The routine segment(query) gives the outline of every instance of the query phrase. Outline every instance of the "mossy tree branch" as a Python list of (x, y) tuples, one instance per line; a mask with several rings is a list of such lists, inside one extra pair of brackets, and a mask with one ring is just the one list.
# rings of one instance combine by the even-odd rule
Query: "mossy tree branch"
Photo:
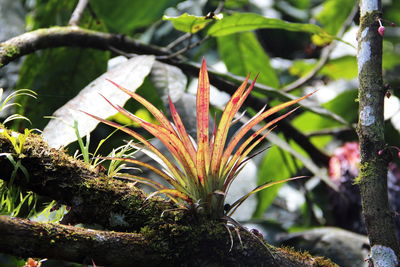
[[(44, 257), (79, 262), (92, 259), (98, 264), (110, 266), (159, 266), (161, 263), (166, 266), (192, 266), (204, 264), (253, 266), (257, 265), (272, 266), (336, 266), (329, 261), (306, 254), (300, 254), (290, 250), (271, 247), (244, 229), (239, 230), (241, 241), (233, 228), (230, 235), (225, 223), (196, 216), (189, 211), (179, 210), (169, 202), (159, 199), (146, 200), (142, 191), (119, 181), (106, 177), (89, 166), (68, 156), (64, 152), (50, 148), (36, 135), (30, 135), (24, 146), (23, 154), (17, 155), (7, 138), (0, 134), (0, 152), (11, 153), (15, 159), (19, 159), (30, 175), (28, 179), (20, 172), (13, 182), (20, 186), (72, 206), (75, 211), (75, 222), (99, 225), (110, 230), (124, 231), (129, 233), (99, 231), (56, 224), (32, 222), (28, 220), (0, 216), (0, 251), (23, 257)], [(7, 180), (14, 168), (5, 157), (0, 157), (0, 179)]]
[(388, 161), (379, 151), (385, 149), (383, 109), (385, 92), (382, 80), (382, 38), (378, 33), (378, 28), (379, 24), (377, 19), (382, 17), (381, 8), (381, 3), (377, 0), (360, 0), (360, 27), (358, 35), (358, 61), (359, 81), (360, 85), (359, 90), (359, 119), (357, 132), (359, 137), (360, 144), (361, 162), (360, 166), (359, 183), (362, 200), (363, 213), (371, 245), (381, 245), (392, 249), (399, 256), (399, 247), (397, 239), (393, 215), (388, 205), (387, 182), (387, 167)]
[[(172, 204), (157, 198), (147, 201), (145, 195), (142, 191), (123, 182), (109, 178), (104, 174), (97, 171), (92, 167), (72, 158), (62, 151), (51, 149), (38, 135), (31, 135), (25, 142), (23, 155), (14, 155), (14, 150), (7, 138), (0, 133), (0, 153), (12, 153), (14, 158), (21, 160), (22, 165), (29, 171), (30, 177), (27, 179), (22, 172), (18, 173), (14, 183), (38, 194), (56, 200), (61, 204), (66, 204), (72, 208), (66, 222), (74, 224), (81, 223), (92, 225), (96, 224), (108, 229), (122, 231), (133, 231), (139, 229), (148, 223), (160, 223), (168, 220), (168, 216), (161, 219), (161, 213), (166, 209), (175, 208)], [(0, 159), (0, 179), (6, 180), (10, 178), (14, 168), (7, 158), (3, 156)]]
[(75, 227), (49, 223), (45, 224), (17, 218), (12, 218), (5, 216), (0, 216), (0, 232), (2, 237), (0, 240), (0, 251), (17, 256), (25, 257), (29, 256), (41, 258), (50, 258), (82, 263), (91, 264), (93, 258), (95, 263), (110, 266), (127, 266), (127, 263), (134, 262), (143, 266), (148, 262), (160, 263), (160, 260), (151, 249), (143, 236), (139, 234), (90, 230)]
[(185, 226), (178, 227), (174, 225), (165, 224), (156, 229), (148, 227), (144, 228), (138, 233), (128, 233), (101, 231), (49, 223), (44, 224), (23, 219), (0, 216), (0, 251), (22, 257), (33, 257), (58, 259), (80, 263), (92, 264), (92, 259), (97, 265), (114, 266), (214, 266), (265, 266), (306, 267), (319, 266), (334, 267), (338, 265), (320, 257), (313, 257), (307, 253), (298, 253), (289, 249), (269, 247), (268, 251), (261, 242), (246, 231), (240, 231), (241, 241), (236, 237), (231, 241), (226, 229), (221, 223), (207, 222), (201, 225)]

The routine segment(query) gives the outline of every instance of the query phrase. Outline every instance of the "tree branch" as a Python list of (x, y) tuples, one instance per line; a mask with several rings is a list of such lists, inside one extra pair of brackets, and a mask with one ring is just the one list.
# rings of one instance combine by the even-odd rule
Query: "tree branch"
[(240, 231), (241, 241), (236, 237), (231, 240), (226, 228), (221, 223), (209, 222), (193, 227), (188, 226), (182, 227), (165, 224), (157, 229), (145, 228), (139, 233), (125, 233), (93, 230), (51, 223), (39, 223), (23, 219), (0, 216), (0, 251), (22, 257), (32, 257), (49, 258), (81, 263), (87, 263), (93, 260), (96, 264), (110, 266), (199, 266), (203, 265), (224, 266), (275, 266), (296, 267), (323, 266), (337, 266), (328, 260), (302, 253), (298, 253), (288, 249), (271, 247), (267, 249), (263, 243), (246, 231)]
[[(132, 52), (141, 54), (170, 55), (165, 49), (150, 45), (146, 45), (124, 36), (105, 33), (73, 27), (53, 27), (46, 29), (41, 29), (23, 34), (13, 38), (0, 44), (0, 67), (20, 57), (42, 49), (64, 46), (94, 48), (104, 50), (111, 50), (114, 48), (128, 53)], [(307, 137), (288, 123), (283, 120), (280, 124), (279, 130), (284, 131), (286, 135), (290, 137), (303, 147), (314, 161), (321, 166), (326, 166), (329, 160), (328, 156), (312, 144)], [(226, 74), (221, 74), (214, 71), (209, 71), (210, 81), (216, 87), (230, 94), (232, 94), (239, 84), (243, 81), (242, 77)], [(295, 97), (280, 91), (261, 84), (256, 83), (255, 89), (263, 92), (271, 97), (277, 98), (283, 101), (293, 100)], [(185, 63), (170, 59), (164, 59), (163, 62), (177, 66), (190, 75), (197, 76), (199, 71), (199, 66), (189, 63)], [(340, 122), (343, 124), (347, 124), (345, 120), (334, 114), (330, 113), (318, 107), (303, 106), (313, 112)], [(262, 108), (265, 104), (259, 99), (249, 96), (247, 104), (257, 110)]]
[(84, 29), (74, 26), (70, 26), (66, 27), (55, 27), (40, 29), (30, 32), (28, 32), (8, 40), (0, 44), (0, 67), (1, 67), (18, 58), (42, 49), (52, 48), (64, 46), (65, 47), (78, 47), (93, 48), (103, 50), (110, 50), (110, 47), (114, 47), (122, 51), (133, 52), (140, 54), (167, 55), (168, 53), (161, 48), (150, 45), (146, 45), (123, 35), (112, 34)]
[[(385, 146), (384, 131), (384, 122), (383, 111), (385, 91), (382, 80), (382, 38), (378, 33), (378, 25), (377, 18), (381, 18), (381, 4), (379, 0), (362, 0), (360, 3), (360, 27), (358, 35), (358, 71), (360, 87), (359, 88), (359, 119), (357, 132), (359, 137), (361, 161), (360, 166), (360, 172), (358, 180), (362, 201), (362, 209), (371, 246), (380, 245), (393, 250), (399, 256), (399, 247), (396, 235), (396, 231), (393, 214), (389, 207), (387, 189), (387, 169), (388, 159), (383, 155), (380, 157), (378, 151), (383, 150)], [(388, 266), (395, 266), (395, 263), (387, 265)]]
[(327, 135), (334, 136), (338, 136), (342, 135), (343, 136), (347, 135), (351, 135), (355, 136), (356, 134), (355, 130), (353, 128), (345, 127), (339, 127), (324, 129), (311, 132), (305, 135), (308, 137), (322, 136)]
[(96, 264), (111, 266), (127, 266), (134, 262), (141, 266), (145, 266), (145, 262), (150, 262), (161, 263), (159, 258), (147, 243), (143, 236), (139, 234), (89, 230), (81, 228), (50, 223), (40, 223), (22, 219), (0, 216), (0, 232), (2, 237), (0, 240), (0, 251), (17, 256), (26, 257), (30, 256), (35, 257), (57, 259), (81, 263), (90, 263), (92, 258)]
[(77, 26), (82, 16), (85, 9), (89, 2), (89, 0), (79, 0), (79, 1), (75, 9), (72, 14), (68, 24), (72, 26)]
[[(12, 153), (15, 160), (20, 160), (23, 166), (29, 171), (30, 177), (27, 179), (22, 172), (17, 174), (14, 183), (40, 195), (49, 197), (71, 207), (71, 211), (68, 215), (66, 223), (76, 224), (81, 223), (92, 225), (96, 224), (108, 229), (123, 231), (134, 231), (141, 228), (149, 222), (164, 222), (169, 220), (168, 214), (161, 219), (161, 214), (164, 210), (176, 208), (173, 204), (156, 197), (146, 201), (146, 195), (140, 190), (121, 181), (107, 177), (102, 173), (97, 172), (93, 167), (71, 157), (61, 151), (50, 148), (38, 135), (30, 135), (24, 145), (23, 155), (16, 155), (8, 139), (0, 132), (0, 153)], [(14, 168), (6, 157), (0, 156), (0, 179), (8, 181)], [(176, 222), (184, 217), (177, 212), (169, 219)]]
[[(99, 32), (80, 28), (73, 26), (68, 27), (56, 27), (40, 29), (17, 36), (0, 44), (0, 68), (12, 61), (18, 58), (42, 49), (61, 47), (80, 47), (114, 51), (113, 48), (127, 53), (148, 54), (159, 56), (171, 54), (166, 49), (151, 45), (146, 45), (126, 36)], [(245, 78), (229, 74), (224, 74), (209, 70), (211, 76), (215, 77), (216, 81), (209, 81), (216, 86), (220, 85), (231, 90), (227, 92), (233, 94), (233, 87), (239, 86)], [(295, 99), (295, 96), (280, 91), (262, 84), (256, 83), (254, 88), (272, 98), (277, 98), (282, 101), (287, 101)], [(191, 75), (198, 76), (199, 68), (198, 64), (185, 63), (172, 59), (165, 59), (160, 61), (179, 67), (184, 71)], [(348, 123), (338, 115), (330, 113), (323, 109), (309, 105), (303, 107), (304, 108), (339, 122), (343, 125)]]

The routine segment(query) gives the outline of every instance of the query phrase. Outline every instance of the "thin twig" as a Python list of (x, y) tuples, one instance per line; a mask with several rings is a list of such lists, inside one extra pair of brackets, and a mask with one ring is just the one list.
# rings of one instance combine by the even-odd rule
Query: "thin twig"
[(190, 38), (191, 36), (191, 34), (189, 33), (185, 33), (185, 34), (179, 37), (173, 41), (165, 47), (168, 50), (170, 50), (182, 42)]
[(221, 2), (220, 0), (217, 7), (214, 11), (215, 15), (216, 14), (220, 13), (223, 9), (225, 4), (225, 0), (221, 0)]
[(169, 59), (174, 58), (181, 55), (187, 51), (197, 46), (198, 46), (206, 40), (209, 39), (209, 36), (207, 36), (202, 39), (194, 43), (190, 44), (187, 46), (171, 54), (167, 55), (158, 56), (155, 58), (160, 59)]
[(137, 54), (133, 53), (127, 53), (121, 50), (114, 47), (115, 46), (110, 45), (109, 48), (109, 50), (115, 53), (125, 57), (127, 58), (131, 58), (135, 56), (137, 56)]
[[(336, 46), (337, 42), (336, 40), (322, 50), (320, 58), (315, 67), (308, 73), (304, 76), (289, 84), (280, 89), (285, 92), (290, 92), (302, 86), (314, 78), (318, 72), (322, 69), (329, 60), (331, 54)], [(358, 10), (358, 6), (356, 5), (352, 10), (347, 18), (338, 32), (337, 36), (341, 38), (351, 24)]]
[(79, 0), (79, 1), (75, 9), (72, 14), (68, 24), (72, 26), (77, 26), (80, 20), (85, 9), (89, 2), (89, 0)]
[(356, 134), (354, 128), (350, 128), (345, 126), (346, 127), (340, 127), (329, 129), (324, 129), (316, 131), (310, 132), (312, 133), (304, 134), (308, 137), (322, 136), (326, 135), (335, 136), (346, 133), (352, 134), (350, 133)]

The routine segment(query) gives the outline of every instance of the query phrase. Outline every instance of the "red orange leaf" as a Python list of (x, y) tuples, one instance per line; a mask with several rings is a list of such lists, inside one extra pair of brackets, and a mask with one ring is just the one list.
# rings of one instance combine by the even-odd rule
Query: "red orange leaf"
[(152, 193), (146, 198), (149, 199), (156, 195), (160, 194), (164, 194), (173, 198), (177, 198), (182, 200), (188, 203), (192, 203), (192, 199), (187, 195), (175, 189), (164, 189)]
[(194, 161), (195, 161), (196, 156), (196, 152), (192, 142), (181, 119), (181, 118), (176, 110), (175, 106), (172, 101), (170, 97), (168, 96), (170, 111), (180, 137), (188, 150), (189, 153)]
[(168, 149), (176, 159), (178, 163), (182, 164), (182, 166), (188, 175), (196, 177), (197, 173), (194, 162), (187, 150), (185, 146), (176, 134), (175, 131), (171, 131), (167, 129), (160, 125), (156, 125), (145, 121), (132, 114), (125, 109), (119, 106), (113, 104), (105, 98), (105, 100), (117, 110), (124, 115), (136, 122), (142, 127), (161, 141)]
[(158, 182), (148, 178), (138, 176), (125, 173), (120, 173), (114, 177), (118, 179), (126, 180), (143, 184), (145, 184), (151, 187), (156, 190), (159, 190), (166, 189), (166, 187)]
[(202, 64), (199, 75), (199, 80), (197, 92), (197, 99), (196, 103), (197, 115), (197, 139), (198, 147), (196, 159), (196, 164), (198, 172), (198, 176), (201, 183), (203, 184), (209, 167), (209, 112), (210, 90), (210, 85), (206, 66), (206, 62), (203, 58)]
[(216, 134), (214, 143), (212, 156), (211, 161), (211, 171), (214, 175), (218, 174), (220, 166), (221, 158), (227, 137), (228, 132), (231, 125), (232, 120), (242, 104), (245, 100), (251, 91), (254, 85), (255, 79), (253, 82), (243, 95), (243, 93), (246, 87), (249, 77), (248, 75), (245, 80), (232, 96), (226, 106), (224, 110), (220, 121), (218, 127)]
[(174, 130), (169, 121), (163, 113), (159, 110), (152, 104), (144, 98), (137, 94), (125, 88), (110, 80), (107, 80), (111, 83), (127, 94), (140, 103), (155, 117), (160, 124), (171, 131), (175, 131)]
[(225, 166), (224, 165), (228, 160), (234, 149), (239, 142), (245, 135), (247, 133), (256, 125), (271, 115), (281, 110), (297, 103), (313, 94), (314, 92), (311, 93), (297, 99), (290, 101), (286, 102), (271, 108), (259, 115), (255, 117), (242, 127), (235, 135), (230, 142), (228, 146), (223, 154), (221, 161), (221, 166)]
[(184, 185), (185, 184), (184, 179), (184, 174), (169, 160), (155, 147), (142, 136), (134, 131), (119, 124), (114, 122), (109, 121), (88, 113), (83, 111), (81, 112), (83, 112), (89, 116), (90, 116), (102, 122), (103, 123), (113, 127), (121, 130), (142, 142), (148, 149), (159, 157), (165, 164), (177, 180)]
[(234, 163), (238, 164), (257, 146), (272, 130), (272, 129), (252, 143), (252, 145), (248, 147), (248, 145), (264, 131), (278, 122), (283, 119), (290, 115), (300, 107), (297, 107), (292, 110), (280, 116), (269, 122), (262, 127), (245, 140), (236, 151), (233, 156), (229, 159), (229, 163), (225, 166), (224, 165), (224, 169), (229, 170), (232, 168)]

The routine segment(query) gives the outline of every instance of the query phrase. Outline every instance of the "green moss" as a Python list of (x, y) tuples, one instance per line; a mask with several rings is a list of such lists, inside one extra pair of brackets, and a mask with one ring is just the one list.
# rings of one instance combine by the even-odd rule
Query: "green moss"
[(380, 171), (378, 170), (377, 169), (377, 165), (378, 166), (375, 160), (374, 160), (367, 162), (363, 162), (359, 164), (359, 175), (354, 179), (353, 184), (356, 185), (360, 185), (363, 181), (364, 183), (364, 178), (369, 177), (373, 177)]
[(360, 175), (356, 177), (355, 177), (352, 184), (355, 185), (359, 185), (361, 182), (361, 176)]
[(2, 46), (5, 56), (10, 57), (12, 57), (20, 53), (20, 49), (17, 47), (13, 45), (4, 45)]
[(282, 247), (278, 248), (273, 248), (277, 251), (280, 251), (288, 255), (294, 259), (294, 260), (305, 263), (313, 263), (312, 267), (313, 266), (334, 267), (339, 267), (337, 264), (326, 258), (322, 257), (314, 257), (307, 251), (297, 251), (290, 247)]
[(357, 185), (361, 184), (362, 180), (362, 178), (367, 176), (371, 175), (371, 170), (369, 162), (363, 162), (365, 163), (360, 163), (359, 168), (359, 175), (353, 179), (353, 185)]

